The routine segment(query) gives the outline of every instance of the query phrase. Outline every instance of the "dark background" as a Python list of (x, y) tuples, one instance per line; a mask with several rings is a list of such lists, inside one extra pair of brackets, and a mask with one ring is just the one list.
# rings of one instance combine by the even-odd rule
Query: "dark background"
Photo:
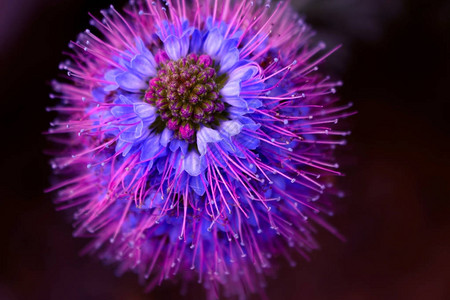
[[(353, 133), (343, 154), (346, 177), (341, 181), (347, 193), (345, 205), (332, 221), (348, 239), (345, 244), (323, 230), (319, 235), (323, 249), (314, 253), (311, 262), (299, 260), (296, 269), (282, 264), (277, 279), (269, 279), (268, 294), (272, 299), (450, 299), (450, 130), (448, 114), (450, 107), (450, 46), (450, 1), (415, 1), (349, 0), (329, 1), (311, 0), (294, 6), (304, 8), (303, 12), (330, 46), (342, 40), (344, 47), (330, 62), (344, 80), (344, 87), (339, 90), (344, 102), (352, 101), (359, 112), (352, 120)], [(50, 90), (47, 83), (58, 74), (58, 64), (69, 40), (88, 25), (87, 11), (95, 12), (108, 6), (110, 1), (64, 0), (0, 0), (0, 142), (1, 146), (0, 211), (0, 300), (27, 299), (177, 299), (179, 287), (167, 285), (146, 296), (132, 273), (120, 278), (115, 277), (112, 267), (103, 265), (93, 258), (77, 256), (86, 241), (72, 238), (67, 214), (55, 212), (50, 197), (42, 192), (48, 185), (49, 167), (46, 158), (42, 153), (47, 144), (40, 132), (45, 131), (52, 116), (44, 110), (51, 103), (47, 96)]]

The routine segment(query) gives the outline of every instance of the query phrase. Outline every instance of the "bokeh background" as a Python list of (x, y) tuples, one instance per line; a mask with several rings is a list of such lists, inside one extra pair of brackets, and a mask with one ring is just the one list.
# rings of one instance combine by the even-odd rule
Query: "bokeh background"
[[(450, 299), (450, 121), (450, 0), (294, 0), (294, 5), (318, 31), (318, 39), (324, 39), (330, 47), (343, 42), (343, 48), (327, 62), (335, 76), (343, 78), (345, 86), (338, 91), (345, 102), (353, 101), (359, 114), (352, 118), (352, 134), (347, 148), (341, 151), (346, 177), (340, 181), (347, 194), (332, 222), (349, 239), (345, 244), (324, 230), (319, 233), (323, 250), (313, 253), (310, 263), (299, 259), (296, 269), (282, 263), (277, 277), (269, 280), (267, 292), (271, 299), (306, 299), (311, 300), (334, 299), (408, 299)], [(0, 300), (30, 299), (105, 300), (180, 299), (178, 286), (165, 285), (151, 294), (144, 294), (133, 273), (117, 278), (113, 266), (105, 266), (93, 258), (77, 255), (86, 241), (72, 238), (68, 215), (54, 211), (50, 196), (43, 193), (50, 170), (43, 152), (47, 143), (40, 133), (46, 129), (52, 116), (44, 110), (51, 103), (47, 96), (50, 91), (48, 83), (58, 72), (58, 64), (69, 40), (88, 25), (88, 11), (95, 12), (108, 6), (110, 1), (64, 0), (0, 0), (0, 162)], [(199, 299), (194, 290), (186, 299)], [(116, 1), (117, 8), (125, 1)]]

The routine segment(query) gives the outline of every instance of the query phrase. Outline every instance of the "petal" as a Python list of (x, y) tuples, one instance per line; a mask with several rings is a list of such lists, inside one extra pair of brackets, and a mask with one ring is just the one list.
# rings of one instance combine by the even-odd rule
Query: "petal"
[(202, 127), (197, 133), (197, 144), (199, 151), (202, 156), (205, 155), (207, 148), (207, 143), (214, 143), (219, 141), (223, 139), (222, 138), (219, 132), (210, 128), (206, 127)]
[(188, 34), (185, 34), (181, 37), (180, 42), (180, 51), (181, 57), (185, 57), (187, 55), (189, 48), (189, 38), (190, 38)]
[(223, 96), (228, 97), (235, 97), (239, 96), (240, 92), (240, 82), (237, 80), (233, 81), (228, 81), (226, 85), (224, 86), (220, 92)]
[(238, 80), (243, 81), (245, 81), (253, 77), (259, 72), (259, 68), (253, 64), (248, 64), (237, 68), (230, 73), (230, 77), (229, 80), (232, 81)]
[(178, 60), (181, 56), (181, 47), (179, 39), (173, 35), (170, 35), (164, 42), (164, 44), (165, 50), (168, 56), (173, 60)]
[(239, 122), (244, 125), (244, 127), (252, 131), (254, 131), (258, 130), (261, 126), (261, 125), (254, 122), (251, 118), (245, 117), (240, 117)]
[(143, 55), (136, 55), (131, 62), (131, 67), (139, 73), (146, 76), (152, 76), (152, 77), (156, 75), (156, 70), (155, 65), (154, 65)]
[(160, 135), (154, 135), (148, 137), (143, 144), (143, 145), (141, 149), (141, 153), (140, 157), (141, 161), (145, 161), (150, 159), (154, 159), (156, 154), (160, 151), (161, 148), (160, 143)]
[(239, 39), (235, 38), (231, 39), (228, 39), (223, 42), (221, 52), (220, 50), (220, 55), (222, 56), (231, 51), (232, 49), (237, 48)]
[[(200, 176), (191, 177), (189, 181), (189, 184), (193, 191), (199, 196), (203, 196), (205, 192), (205, 187), (203, 182), (202, 181), (202, 177), (200, 177), (204, 175), (200, 175)], [(204, 180), (205, 182), (206, 184), (206, 180)]]
[(165, 128), (161, 134), (161, 137), (160, 142), (163, 147), (167, 147), (167, 146), (172, 139), (173, 135), (173, 131), (169, 130), (170, 129)]
[(123, 89), (130, 92), (138, 92), (141, 90), (146, 88), (146, 82), (136, 75), (132, 73), (126, 72), (124, 72), (116, 77), (115, 79), (117, 84)]
[(248, 105), (247, 100), (246, 102), (243, 98), (237, 97), (225, 97), (221, 100), (223, 100), (223, 102), (230, 104), (230, 105), (235, 107), (248, 109)]
[(144, 134), (145, 133), (144, 130), (144, 123), (142, 121), (136, 126), (135, 133), (135, 138), (137, 139), (141, 138)]
[(122, 73), (122, 71), (118, 69), (113, 69), (108, 71), (107, 71), (104, 76), (104, 77), (107, 81), (114, 82), (115, 82), (115, 78)]
[(197, 176), (201, 174), (201, 162), (199, 154), (195, 151), (190, 151), (185, 158), (184, 163), (184, 168), (187, 173), (192, 176)]
[(235, 139), (237, 140), (239, 144), (243, 146), (243, 148), (246, 148), (252, 150), (256, 149), (259, 145), (260, 144), (260, 140), (258, 139), (245, 134), (239, 134), (241, 135), (237, 135)]
[(209, 33), (203, 47), (204, 52), (212, 56), (215, 56), (219, 50), (221, 46), (223, 39), (223, 37), (220, 32), (218, 28), (213, 28)]
[(156, 108), (144, 102), (140, 102), (142, 103), (134, 103), (133, 107), (134, 111), (139, 117), (139, 118), (144, 119), (151, 122), (156, 118)]
[(176, 140), (172, 140), (169, 147), (172, 152), (174, 152), (179, 148), (180, 148), (182, 153), (185, 154), (187, 153), (188, 148), (189, 144), (185, 141), (184, 140), (174, 139)]
[(112, 115), (116, 118), (121, 118), (121, 117), (132, 113), (132, 108), (127, 106), (113, 106), (110, 111)]
[(231, 50), (222, 57), (220, 65), (220, 73), (222, 73), (226, 72), (234, 66), (239, 60), (239, 50), (236, 48), (235, 48)]
[(200, 52), (202, 44), (202, 36), (199, 30), (195, 29), (191, 37), (190, 46), (190, 52), (196, 53)]
[(231, 120), (227, 121), (224, 121), (220, 126), (220, 130), (226, 133), (230, 136), (234, 136), (240, 133), (243, 127), (243, 126), (239, 121), (235, 120)]
[(115, 150), (117, 152), (122, 151), (122, 155), (125, 156), (128, 154), (132, 147), (132, 144), (126, 142), (119, 139), (117, 142)]
[(139, 138), (137, 137), (136, 136), (136, 132), (138, 125), (133, 126), (129, 127), (123, 131), (120, 135), (119, 139), (125, 142), (129, 143), (133, 143)]

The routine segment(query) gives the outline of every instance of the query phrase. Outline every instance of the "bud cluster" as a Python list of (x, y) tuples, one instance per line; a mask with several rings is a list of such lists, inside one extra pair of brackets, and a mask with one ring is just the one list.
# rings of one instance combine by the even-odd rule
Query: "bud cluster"
[(165, 123), (167, 128), (174, 131), (177, 138), (185, 140), (191, 143), (194, 141), (195, 133), (199, 128), (200, 124), (209, 125), (215, 122), (218, 117), (225, 112), (225, 105), (221, 100), (217, 81), (216, 71), (213, 67), (213, 62), (210, 56), (191, 53), (187, 57), (174, 61), (174, 60), (162, 62), (156, 76), (150, 80), (149, 87), (145, 95), (145, 101), (153, 105), (157, 108), (161, 120)]

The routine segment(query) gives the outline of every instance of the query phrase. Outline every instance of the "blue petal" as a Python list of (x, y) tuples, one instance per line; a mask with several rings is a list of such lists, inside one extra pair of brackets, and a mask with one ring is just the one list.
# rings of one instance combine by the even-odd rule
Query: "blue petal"
[(140, 102), (142, 103), (134, 103), (133, 107), (134, 111), (140, 118), (145, 120), (148, 122), (152, 123), (156, 117), (156, 108), (144, 102)]
[(184, 140), (174, 139), (176, 140), (172, 140), (169, 147), (172, 152), (174, 152), (179, 148), (180, 148), (182, 153), (185, 154), (187, 153), (188, 148), (189, 144), (185, 141)]
[(119, 98), (114, 101), (115, 104), (124, 104), (129, 105), (134, 103), (131, 99), (123, 95), (120, 95)]
[(234, 136), (240, 133), (243, 127), (243, 126), (239, 121), (235, 120), (228, 120), (230, 121), (225, 121), (221, 123), (220, 127), (220, 131), (225, 133), (230, 136)]
[(248, 64), (237, 68), (230, 73), (230, 76), (229, 81), (234, 81), (236, 80), (245, 81), (253, 77), (259, 72), (259, 68), (256, 65), (252, 64)]
[(220, 48), (223, 40), (223, 37), (220, 32), (218, 28), (213, 28), (209, 33), (206, 40), (205, 41), (203, 49), (206, 53), (213, 57), (216, 55)]
[(240, 92), (240, 82), (237, 80), (233, 81), (230, 81), (224, 86), (220, 92), (223, 96), (228, 97), (235, 97), (239, 96)]
[(234, 118), (238, 118), (248, 113), (250, 113), (249, 112), (248, 108), (241, 108), (232, 106), (228, 108), (228, 113), (229, 113), (231, 118), (234, 119)]
[(181, 57), (185, 57), (187, 54), (189, 50), (189, 38), (190, 38), (188, 34), (184, 34), (179, 41), (180, 41), (180, 51)]
[(156, 75), (156, 70), (155, 65), (154, 65), (143, 55), (136, 55), (131, 62), (131, 67), (139, 73), (146, 76), (152, 76), (152, 77)]
[(129, 98), (122, 95), (120, 95), (114, 102), (115, 106), (111, 108), (111, 113), (114, 117), (119, 118), (120, 118), (125, 115), (125, 119), (134, 118), (134, 113), (133, 106), (132, 106), (134, 102)]
[(251, 118), (245, 117), (240, 117), (239, 122), (244, 125), (244, 127), (252, 131), (254, 131), (258, 130), (261, 126), (261, 125), (254, 122)]
[(136, 126), (135, 133), (135, 138), (138, 139), (142, 137), (146, 132), (145, 131), (146, 127), (144, 130), (144, 124), (142, 121)]
[[(247, 81), (246, 86), (241, 90), (244, 91), (260, 91), (264, 89), (265, 87), (266, 86), (262, 83), (251, 82)], [(272, 95), (274, 94), (273, 92)]]
[(140, 157), (141, 161), (143, 161), (151, 159), (159, 152), (161, 148), (160, 143), (160, 135), (154, 135), (147, 137), (147, 138), (143, 144)]
[(251, 99), (247, 101), (248, 106), (251, 108), (258, 108), (262, 106), (263, 106), (263, 105), (262, 101), (261, 101), (257, 99)]
[(200, 158), (199, 154), (195, 151), (190, 151), (185, 158), (184, 163), (184, 168), (187, 173), (192, 176), (197, 176), (201, 174), (202, 173), (201, 166)]
[(221, 59), (220, 66), (220, 73), (222, 73), (226, 72), (232, 68), (239, 60), (239, 50), (236, 48), (235, 48), (226, 53)]
[(115, 106), (110, 109), (112, 115), (117, 118), (120, 118), (125, 115), (129, 115), (129, 114), (133, 113), (132, 107), (124, 106)]
[(116, 75), (117, 76), (122, 73), (122, 71), (118, 69), (112, 69), (114, 70), (110, 70), (105, 73), (104, 77), (107, 81), (114, 82), (115, 82)]
[[(218, 148), (217, 144), (214, 144), (209, 147), (210, 152), (208, 155), (209, 161), (212, 161), (214, 164), (219, 166), (223, 168), (226, 168), (227, 164), (226, 165), (226, 160), (223, 155), (222, 152), (219, 151), (219, 147)], [(221, 147), (220, 149), (223, 150)]]
[(199, 30), (195, 29), (191, 37), (190, 46), (190, 52), (196, 53), (200, 52), (202, 44), (202, 36)]
[(197, 144), (199, 151), (202, 156), (205, 155), (207, 148), (207, 143), (214, 143), (219, 141), (223, 139), (222, 138), (219, 132), (215, 130), (211, 129), (207, 127), (202, 127), (197, 133)]
[(246, 148), (252, 150), (256, 149), (259, 145), (260, 144), (260, 140), (251, 136), (245, 134), (241, 134), (236, 136), (236, 139), (239, 144), (242, 145), (243, 148)]
[(146, 88), (146, 82), (136, 75), (132, 73), (126, 72), (124, 72), (116, 77), (115, 79), (117, 84), (123, 89), (130, 92), (138, 92), (141, 90)]
[(235, 146), (231, 140), (231, 138), (229, 137), (225, 137), (222, 141), (218, 142), (219, 147), (221, 148), (228, 153), (232, 153), (236, 152), (236, 150)]
[(237, 48), (239, 39), (235, 38), (231, 39), (228, 39), (223, 42), (221, 51), (220, 52), (220, 56), (222, 56), (229, 52), (234, 48)]
[(132, 144), (119, 139), (116, 145), (115, 151), (118, 152), (122, 150), (122, 155), (125, 156), (128, 154), (132, 147)]
[(172, 139), (173, 135), (173, 131), (169, 130), (170, 129), (165, 128), (161, 134), (161, 137), (160, 142), (163, 147), (167, 147), (167, 146)]
[(104, 90), (101, 88), (97, 88), (92, 90), (92, 95), (96, 101), (100, 102), (104, 102), (106, 94)]
[(133, 143), (140, 137), (136, 137), (136, 132), (138, 125), (134, 125), (136, 126), (127, 127), (120, 135), (119, 139), (125, 142), (129, 143)]
[[(202, 176), (204, 175), (198, 175), (200, 176), (191, 177), (189, 181), (189, 184), (193, 191), (199, 196), (203, 196), (205, 192), (205, 187), (203, 182), (202, 181)], [(206, 180), (204, 180), (205, 182), (206, 184)]]
[(172, 60), (178, 60), (181, 56), (181, 47), (179, 39), (173, 35), (170, 35), (164, 42), (165, 51)]
[(239, 97), (225, 97), (221, 100), (223, 100), (223, 102), (227, 103), (234, 107), (243, 108), (248, 109), (248, 102), (243, 99)]
[(107, 72), (106, 72), (104, 77), (107, 81), (112, 82), (114, 82), (114, 83), (115, 84), (110, 84), (105, 87), (104, 90), (105, 92), (109, 92), (115, 90), (119, 87), (119, 85), (115, 83), (115, 80), (116, 76), (123, 72), (122, 71), (118, 69), (114, 69)]

